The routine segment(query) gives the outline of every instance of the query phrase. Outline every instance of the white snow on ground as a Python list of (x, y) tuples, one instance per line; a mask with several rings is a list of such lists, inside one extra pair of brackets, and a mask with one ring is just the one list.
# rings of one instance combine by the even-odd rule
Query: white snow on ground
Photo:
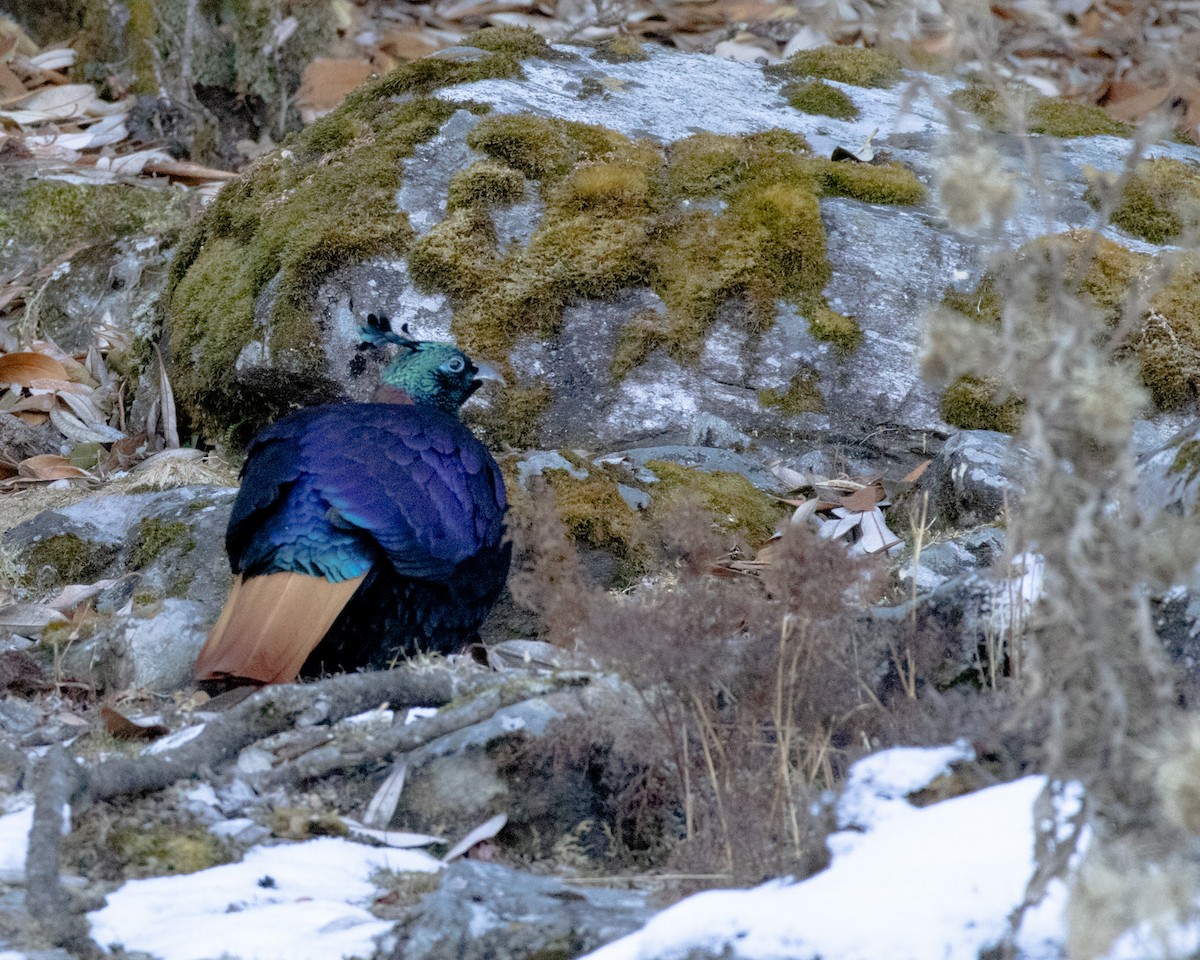
[(225, 955), (243, 960), (334, 960), (352, 955), (369, 956), (374, 952), (374, 939), (390, 931), (393, 923), (375, 919), (366, 908), (379, 891), (370, 879), (374, 871), (435, 872), (442, 864), (422, 852), (369, 847), (337, 838), (322, 838), (302, 843), (253, 848), (240, 863), (221, 866), (187, 875), (130, 881), (108, 896), (106, 907), (89, 914), (93, 939), (106, 948), (119, 944), (130, 950), (144, 951), (161, 960), (200, 960)]
[[(756, 960), (974, 960), (1007, 932), (1010, 912), (1021, 902), (1034, 865), (1033, 803), (1046, 783), (1043, 777), (1029, 777), (917, 809), (903, 798), (942, 772), (952, 760), (969, 756), (965, 748), (895, 749), (868, 757), (853, 768), (839, 807), (839, 823), (852, 827), (830, 837), (831, 867), (798, 884), (779, 880), (747, 891), (713, 891), (693, 896), (657, 915), (641, 930), (588, 955), (590, 960), (673, 960), (698, 950)], [(1060, 957), (1064, 938), (1061, 897), (1037, 913), (1036, 934), (1020, 937), (1023, 958)]]
[(23, 877), (29, 832), (32, 826), (33, 812), (32, 801), (27, 798), (12, 798), (4, 803), (4, 814), (0, 816), (0, 881), (11, 882)]
[[(774, 881), (753, 890), (710, 892), (694, 896), (655, 916), (642, 930), (592, 953), (589, 960), (675, 960), (699, 949), (747, 960), (973, 960), (1007, 933), (1010, 914), (1022, 900), (1033, 868), (1033, 804), (1046, 781), (1034, 776), (916, 809), (906, 797), (972, 754), (966, 746), (890, 749), (867, 757), (852, 768), (837, 809), (840, 831), (828, 839), (833, 859), (828, 869), (802, 882)], [(434, 872), (441, 864), (420, 851), (372, 848), (339, 838), (251, 849), (242, 861), (189, 875), (131, 881), (110, 895), (106, 907), (89, 914), (93, 937), (105, 948), (118, 943), (161, 960), (199, 960), (223, 955), (240, 960), (325, 960), (373, 954), (376, 939), (390, 931), (393, 924), (373, 918), (367, 909), (377, 890), (371, 878), (376, 870)], [(1026, 914), (1017, 942), (1021, 960), (1057, 960), (1064, 954), (1066, 886), (1055, 882), (1044, 901)], [(0, 871), (21, 872), (32, 809), (10, 805), (0, 820)], [(1110, 954), (1112, 960), (1139, 960), (1166, 955), (1160, 929), (1126, 933)], [(1200, 941), (1200, 927), (1173, 929), (1172, 944), (1188, 954)], [(1069, 790), (1059, 812), (1068, 816), (1079, 797)]]

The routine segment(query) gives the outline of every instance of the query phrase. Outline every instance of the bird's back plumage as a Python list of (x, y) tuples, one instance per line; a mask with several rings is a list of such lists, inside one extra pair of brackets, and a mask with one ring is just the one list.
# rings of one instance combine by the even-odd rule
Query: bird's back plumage
[[(511, 550), (504, 535), (505, 491), (499, 469), (488, 451), (454, 416), (431, 407), (377, 403), (350, 403), (301, 410), (270, 426), (251, 443), (240, 489), (225, 540), (237, 584), (196, 665), (199, 680), (231, 675), (265, 683), (293, 679), (298, 668), (306, 674), (385, 665), (419, 650), (449, 652), (471, 639), (505, 583)], [(290, 605), (298, 593), (306, 593), (302, 613)]]

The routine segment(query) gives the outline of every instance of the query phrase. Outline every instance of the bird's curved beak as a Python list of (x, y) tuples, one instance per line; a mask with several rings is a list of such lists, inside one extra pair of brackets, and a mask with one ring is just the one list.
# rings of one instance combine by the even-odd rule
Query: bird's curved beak
[(473, 378), (474, 382), (481, 383), (485, 381), (490, 381), (495, 382), (503, 386), (507, 385), (506, 381), (500, 373), (490, 365), (484, 362), (479, 361), (475, 361), (476, 371)]

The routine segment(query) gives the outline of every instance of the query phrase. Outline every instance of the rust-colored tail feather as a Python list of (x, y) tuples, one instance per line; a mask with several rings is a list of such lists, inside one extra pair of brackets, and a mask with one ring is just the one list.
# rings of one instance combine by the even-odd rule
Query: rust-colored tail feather
[(195, 669), (196, 679), (241, 678), (265, 684), (290, 682), (295, 679), (308, 656), (319, 643), (357, 589), (364, 577), (333, 583), (321, 578), (296, 573), (280, 572), (249, 578), (236, 578), (223, 610), (198, 657)]

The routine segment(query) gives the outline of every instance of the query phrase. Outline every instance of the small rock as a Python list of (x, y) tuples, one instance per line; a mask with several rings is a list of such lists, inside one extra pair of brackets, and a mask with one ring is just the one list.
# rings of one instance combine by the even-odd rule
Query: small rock
[(652, 915), (642, 891), (573, 888), (553, 878), (535, 876), (490, 863), (462, 859), (445, 870), (439, 889), (426, 897), (400, 932), (399, 942), (390, 960), (530, 960), (553, 956), (579, 956), (640, 928)]
[(943, 524), (962, 528), (991, 523), (1023, 495), (1028, 458), (1006, 434), (990, 431), (962, 431), (947, 441), (921, 478), (918, 492), (929, 494), (929, 518)]

